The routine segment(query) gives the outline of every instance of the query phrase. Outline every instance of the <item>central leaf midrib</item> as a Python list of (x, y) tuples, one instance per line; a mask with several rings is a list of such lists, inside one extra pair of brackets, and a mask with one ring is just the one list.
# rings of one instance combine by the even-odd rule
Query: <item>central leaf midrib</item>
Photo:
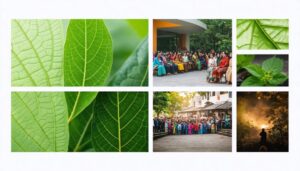
[(119, 148), (118, 147), (120, 153), (122, 151), (121, 148), (122, 148), (121, 141), (121, 135), (120, 120), (120, 114), (119, 99), (119, 92), (117, 92), (117, 114), (118, 128), (118, 134)]
[(84, 68), (83, 75), (82, 86), (85, 86), (86, 69), (87, 61), (87, 49), (88, 51), (87, 46), (87, 26), (86, 19), (83, 21), (85, 22), (84, 29), (85, 29), (84, 34), (85, 39), (84, 42), (85, 40), (84, 51), (85, 51), (84, 54)]
[(258, 27), (263, 33), (263, 34), (271, 43), (276, 49), (280, 49), (280, 48), (273, 40), (269, 35), (263, 28), (260, 22), (260, 21), (255, 19), (254, 21), (255, 23)]

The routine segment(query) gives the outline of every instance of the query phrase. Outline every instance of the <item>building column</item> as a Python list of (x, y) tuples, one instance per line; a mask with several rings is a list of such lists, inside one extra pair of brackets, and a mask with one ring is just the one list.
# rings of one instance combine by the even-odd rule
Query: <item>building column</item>
[(189, 52), (190, 50), (190, 35), (188, 34), (186, 34), (185, 45), (186, 48)]

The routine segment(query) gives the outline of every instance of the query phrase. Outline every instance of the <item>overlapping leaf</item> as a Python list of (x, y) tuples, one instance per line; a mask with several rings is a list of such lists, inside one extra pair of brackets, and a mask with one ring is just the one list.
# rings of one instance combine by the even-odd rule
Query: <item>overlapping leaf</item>
[(65, 86), (95, 86), (104, 85), (105, 82), (110, 73), (111, 68), (112, 64), (112, 43), (110, 35), (103, 21), (104, 20), (70, 20), (68, 28), (65, 46), (64, 50), (65, 54), (64, 59), (64, 80)]
[(12, 151), (16, 152), (20, 151), (29, 152), (43, 152), (50, 151), (54, 152), (59, 151), (67, 151), (68, 148), (69, 136), (67, 118), (67, 107), (63, 93), (49, 92), (13, 92), (12, 95)]
[(92, 125), (92, 142), (94, 147), (96, 151), (126, 152), (139, 151), (148, 151), (148, 147), (147, 143), (148, 139), (148, 133), (147, 129), (148, 121), (148, 109), (147, 105), (148, 101), (147, 93), (133, 92), (105, 92), (98, 95), (96, 99), (94, 118)]
[(289, 28), (288, 19), (238, 19), (237, 22), (237, 48), (240, 49), (288, 49), (289, 45)]
[(89, 106), (96, 97), (97, 96), (97, 92), (65, 92), (66, 100), (67, 102), (69, 115), (68, 122), (70, 122), (75, 118), (88, 106)]
[(118, 71), (114, 74), (110, 80), (109, 85), (116, 86), (147, 86), (148, 84), (148, 39), (145, 39), (137, 48), (134, 52), (127, 60)]
[(63, 58), (64, 34), (62, 21), (58, 20), (12, 20), (12, 86), (62, 86), (63, 82), (63, 70), (62, 72)]

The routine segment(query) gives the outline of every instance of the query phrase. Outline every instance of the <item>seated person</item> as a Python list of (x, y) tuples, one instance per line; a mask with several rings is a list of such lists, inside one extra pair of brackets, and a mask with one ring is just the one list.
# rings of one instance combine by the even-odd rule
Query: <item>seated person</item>
[(160, 76), (166, 75), (166, 71), (164, 66), (163, 61), (161, 57), (161, 52), (159, 52), (154, 58), (153, 64), (153, 68), (154, 70), (157, 69), (157, 75)]
[(207, 69), (207, 63), (204, 55), (201, 51), (199, 54), (200, 67), (201, 66), (200, 70), (205, 69)]
[(184, 64), (182, 63), (182, 59), (180, 54), (175, 53), (172, 58), (172, 59), (174, 63), (175, 64), (176, 64), (178, 68), (178, 72), (184, 72)]
[(220, 61), (219, 66), (215, 67), (217, 68), (212, 72), (213, 81), (215, 82), (219, 82), (222, 77), (225, 72), (226, 74), (227, 69), (229, 65), (229, 59), (227, 55), (226, 56), (225, 52), (222, 52), (220, 56), (221, 60)]
[(182, 57), (184, 65), (185, 72), (188, 72), (190, 70), (190, 66), (189, 59), (187, 55), (187, 53), (184, 53), (183, 57)]
[(226, 78), (227, 84), (231, 84), (232, 82), (232, 59), (230, 58), (229, 62), (229, 66), (226, 73)]
[(207, 81), (210, 82), (213, 80), (212, 74), (213, 70), (217, 67), (216, 60), (213, 56), (212, 52), (209, 56), (208, 62), (207, 75)]

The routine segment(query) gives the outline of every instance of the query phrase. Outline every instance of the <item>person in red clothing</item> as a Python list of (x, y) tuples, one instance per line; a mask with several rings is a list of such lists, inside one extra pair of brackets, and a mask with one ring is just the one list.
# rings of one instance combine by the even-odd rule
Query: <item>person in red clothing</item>
[(227, 70), (229, 65), (229, 57), (224, 53), (226, 52), (222, 52), (221, 54), (221, 58), (222, 58), (220, 61), (219, 66), (215, 67), (217, 68), (212, 72), (213, 81), (215, 82), (219, 82), (219, 81), (222, 77), (223, 74), (226, 73)]
[(194, 123), (193, 127), (194, 126), (193, 128), (194, 132), (194, 134), (198, 134), (199, 126), (198, 128), (198, 123), (196, 123), (198, 122)]

